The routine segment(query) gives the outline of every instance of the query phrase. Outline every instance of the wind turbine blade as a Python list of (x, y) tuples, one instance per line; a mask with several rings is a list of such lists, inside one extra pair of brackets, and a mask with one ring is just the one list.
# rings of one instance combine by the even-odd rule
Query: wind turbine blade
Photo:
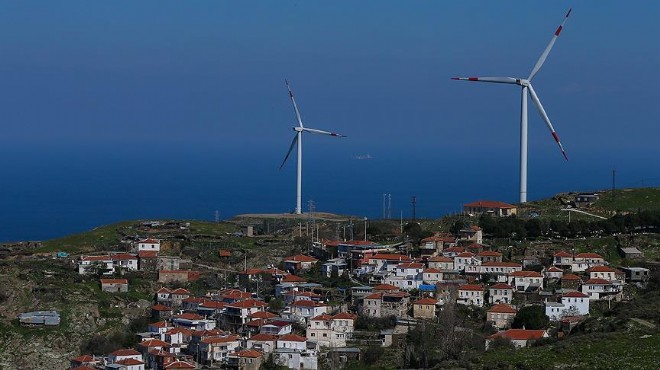
[(292, 91), (288, 82), (289, 81), (285, 79), (285, 81), (288, 91), (290, 98), (292, 102), (297, 119), (299, 125), (302, 129), (303, 125), (302, 120), (296, 103)]
[(280, 169), (282, 168), (288, 159), (294, 148), (297, 143), (298, 139), (298, 134), (297, 132), (293, 139), (288, 151), (280, 167), (278, 168)]
[(302, 131), (311, 133), (320, 134), (338, 137), (347, 137), (344, 135), (332, 132), (322, 130), (307, 128), (303, 128)]
[(528, 87), (529, 93), (534, 104), (537, 108), (542, 118), (551, 132), (554, 139), (557, 143), (560, 148), (565, 159), (568, 160), (566, 153), (563, 146), (560, 141), (558, 136), (549, 118), (540, 101), (531, 84)]
[(450, 79), (455, 80), (467, 81), (478, 82), (487, 82), (495, 83), (518, 84), (520, 81), (520, 79), (509, 77), (453, 77)]
[(561, 24), (557, 29), (548, 45), (539, 58), (530, 74), (529, 78), (527, 79), (531, 81), (543, 65), (561, 32), (570, 14), (571, 14), (572, 9), (571, 7), (566, 14), (564, 19)]

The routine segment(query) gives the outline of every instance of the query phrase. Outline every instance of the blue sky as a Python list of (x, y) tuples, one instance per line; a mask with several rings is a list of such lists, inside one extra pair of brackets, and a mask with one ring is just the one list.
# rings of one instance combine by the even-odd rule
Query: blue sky
[[(530, 103), (530, 199), (580, 187), (609, 187), (609, 171), (616, 167), (624, 183), (637, 184), (643, 178), (659, 178), (657, 163), (660, 108), (656, 89), (660, 82), (659, 3), (603, 1), (318, 1), (20, 1), (0, 2), (0, 63), (1, 161), (7, 175), (37, 182), (39, 175), (24, 169), (29, 166), (80, 172), (101, 161), (129, 169), (125, 176), (151, 172), (149, 162), (159, 157), (183, 163), (211, 158), (206, 168), (225, 172), (241, 166), (279, 183), (274, 191), (256, 187), (255, 192), (273, 192), (265, 200), (294, 199), (294, 165), (276, 171), (293, 135), (294, 117), (283, 81), (290, 79), (306, 125), (347, 134), (348, 139), (305, 138), (305, 175), (320, 184), (326, 181), (318, 172), (347, 176), (346, 168), (390, 179), (395, 175), (414, 185), (434, 173), (432, 182), (467, 182), (500, 188), (479, 174), (482, 169), (511, 178), (517, 185), (519, 89), (512, 86), (453, 82), (451, 76), (527, 76), (569, 7), (574, 11), (545, 65), (533, 83), (571, 158), (566, 164), (544, 125)], [(516, 201), (517, 187), (507, 185), (503, 200)], [(373, 159), (356, 164), (355, 155), (371, 154)], [(542, 183), (546, 193), (533, 192)], [(88, 176), (102, 176), (103, 169)]]

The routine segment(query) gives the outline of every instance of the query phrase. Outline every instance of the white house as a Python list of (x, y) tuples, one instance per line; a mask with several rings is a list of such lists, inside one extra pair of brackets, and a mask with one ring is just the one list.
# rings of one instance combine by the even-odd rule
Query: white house
[(305, 322), (309, 319), (328, 312), (328, 306), (322, 303), (308, 300), (299, 300), (292, 303), (286, 308), (282, 314), (282, 318), (283, 317), (301, 322)]
[(617, 283), (613, 282), (603, 279), (589, 279), (582, 285), (581, 289), (584, 294), (588, 295), (591, 300), (609, 299), (613, 299), (618, 300), (621, 293), (621, 286)]
[(154, 251), (159, 252), (161, 244), (160, 240), (151, 238), (146, 238), (148, 239), (140, 240), (138, 243), (138, 252), (143, 251)]
[(456, 270), (461, 271), (466, 270), (466, 266), (482, 265), (482, 261), (476, 257), (476, 255), (470, 252), (464, 252), (459, 254), (454, 257), (454, 266)]
[[(108, 355), (108, 363), (111, 364), (119, 363), (121, 361), (130, 360), (134, 360), (129, 362), (139, 361), (142, 365), (140, 370), (144, 370), (144, 365), (142, 362), (142, 354), (136, 350), (130, 349), (120, 349), (113, 352)], [(129, 365), (132, 366), (139, 366), (139, 364)]]
[(465, 284), (458, 287), (458, 293), (457, 304), (472, 305), (480, 307), (483, 307), (484, 301), (484, 290), (483, 286), (479, 285), (469, 284)]
[(507, 284), (499, 283), (489, 287), (489, 304), (495, 304), (500, 303), (511, 304), (513, 297), (513, 292), (514, 288)]
[(553, 280), (558, 280), (562, 278), (563, 274), (563, 270), (555, 266), (551, 266), (550, 268), (544, 269), (543, 274), (546, 279)]
[(227, 336), (211, 337), (202, 339), (199, 345), (199, 354), (201, 362), (206, 363), (225, 360), (229, 353), (235, 351), (241, 344), (241, 338), (236, 335), (229, 335)]
[(441, 270), (453, 270), (454, 268), (454, 262), (453, 258), (450, 258), (442, 256), (435, 256), (428, 259), (428, 267), (431, 268)]
[(562, 303), (566, 308), (570, 308), (575, 307), (577, 311), (578, 315), (589, 315), (589, 296), (585, 294), (575, 291), (563, 294), (562, 299)]
[(523, 292), (527, 292), (539, 290), (543, 289), (543, 276), (539, 272), (533, 271), (516, 271), (509, 274), (508, 283), (516, 288), (517, 291)]
[(347, 313), (341, 313), (334, 316), (323, 314), (313, 318), (309, 322), (306, 333), (307, 341), (315, 342), (318, 346), (336, 348), (346, 346), (346, 341), (353, 331), (354, 323), (357, 316)]
[(514, 329), (510, 329), (505, 331), (501, 331), (494, 334), (487, 338), (486, 343), (486, 350), (488, 350), (491, 342), (498, 337), (503, 337), (509, 339), (516, 348), (520, 348), (528, 346), (533, 342), (541, 339), (549, 337), (548, 333), (544, 330), (536, 330)]

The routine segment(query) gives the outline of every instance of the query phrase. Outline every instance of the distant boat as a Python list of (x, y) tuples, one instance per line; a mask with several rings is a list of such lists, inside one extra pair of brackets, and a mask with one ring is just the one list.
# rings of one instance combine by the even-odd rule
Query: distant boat
[(369, 154), (365, 154), (363, 155), (358, 155), (354, 156), (354, 159), (361, 160), (366, 160), (373, 159), (373, 157)]

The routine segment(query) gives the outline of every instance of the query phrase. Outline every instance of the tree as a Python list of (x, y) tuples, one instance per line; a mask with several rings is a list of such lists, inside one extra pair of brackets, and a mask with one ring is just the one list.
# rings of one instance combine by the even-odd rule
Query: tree
[(539, 305), (533, 305), (521, 308), (516, 315), (512, 324), (512, 328), (522, 328), (530, 330), (534, 330), (543, 329), (548, 325), (549, 319), (545, 313), (544, 307)]

